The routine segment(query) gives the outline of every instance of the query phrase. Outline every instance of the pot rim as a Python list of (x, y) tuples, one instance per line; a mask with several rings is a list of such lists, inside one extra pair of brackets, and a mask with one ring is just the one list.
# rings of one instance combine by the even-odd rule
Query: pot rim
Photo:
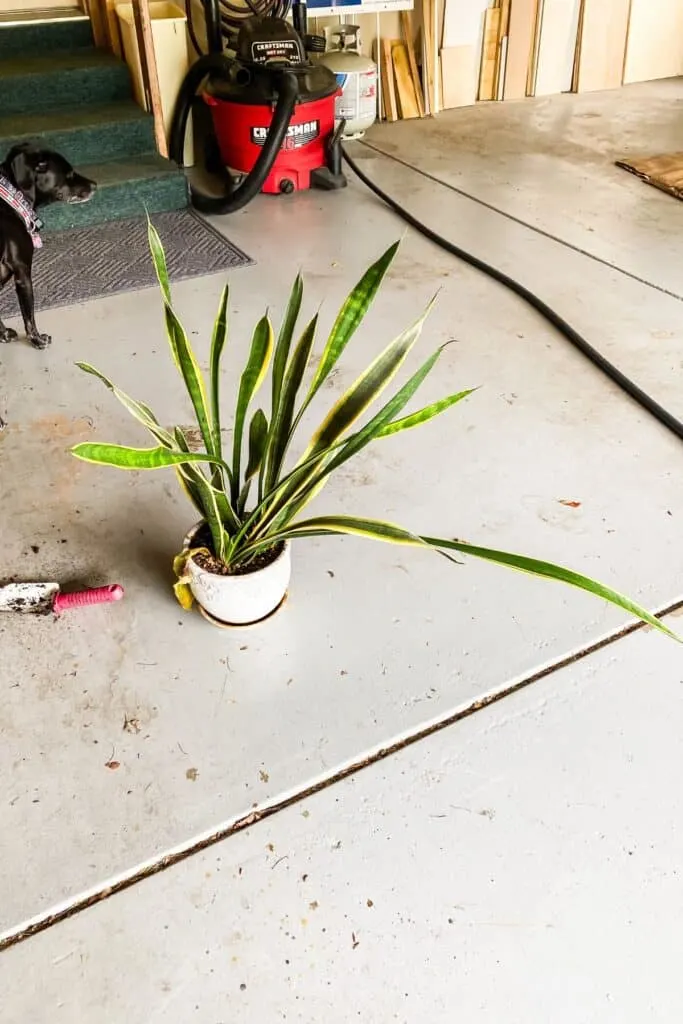
[[(250, 571), (237, 574), (227, 575), (212, 572), (197, 564), (193, 557), (188, 558), (197, 572), (218, 579), (232, 582), (254, 576), (268, 571), (278, 564), (288, 554), (291, 544), (290, 540), (286, 540), (282, 542), (282, 549), (275, 559), (266, 565)], [(196, 534), (205, 524), (207, 520), (200, 520), (186, 533), (183, 544), (185, 550), (191, 549), (193, 539)]]

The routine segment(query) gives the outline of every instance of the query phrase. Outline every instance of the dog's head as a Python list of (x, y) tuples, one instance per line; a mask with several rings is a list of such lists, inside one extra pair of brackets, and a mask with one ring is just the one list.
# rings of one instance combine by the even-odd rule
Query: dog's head
[(68, 161), (60, 154), (31, 143), (23, 143), (12, 148), (0, 168), (7, 178), (21, 191), (31, 204), (35, 207), (58, 201), (70, 203), (83, 203), (91, 199), (96, 189), (96, 183), (77, 173)]

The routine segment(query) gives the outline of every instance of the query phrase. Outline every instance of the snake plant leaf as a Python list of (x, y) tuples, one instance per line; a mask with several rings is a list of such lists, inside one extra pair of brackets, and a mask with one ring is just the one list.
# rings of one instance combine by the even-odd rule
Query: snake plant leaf
[(248, 448), (248, 462), (245, 474), (245, 481), (237, 503), (238, 515), (243, 516), (253, 478), (259, 471), (263, 462), (268, 434), (268, 424), (266, 416), (262, 409), (258, 409), (254, 414), (249, 427)]
[(166, 447), (171, 448), (175, 447), (173, 436), (159, 424), (158, 420), (147, 406), (133, 399), (119, 388), (106, 376), (90, 364), (78, 361), (75, 365), (85, 372), (97, 378), (109, 389), (129, 413), (151, 432), (158, 442)]
[(286, 453), (293, 432), (292, 425), (296, 400), (310, 357), (315, 339), (318, 318), (316, 314), (305, 328), (296, 344), (284, 376), (272, 422), (266, 451), (266, 471), (264, 475), (264, 489), (269, 492), (279, 478)]
[(264, 454), (268, 432), (268, 421), (262, 409), (258, 409), (254, 414), (249, 427), (248, 450), (248, 462), (245, 477), (248, 481), (257, 473), (261, 465)]
[(194, 409), (205, 447), (208, 453), (216, 455), (213, 449), (213, 433), (211, 425), (204, 379), (196, 357), (183, 326), (170, 305), (166, 303), (164, 310), (168, 339)]
[(267, 371), (273, 348), (273, 329), (267, 314), (259, 321), (254, 330), (248, 359), (240, 380), (236, 407), (233, 438), (232, 479), (232, 499), (235, 504), (238, 498), (241, 481), (241, 463), (243, 432), (248, 407), (253, 396), (258, 390)]
[(351, 338), (362, 322), (398, 250), (400, 242), (397, 241), (367, 270), (342, 305), (328, 338), (307, 395), (305, 406), (309, 403), (336, 364)]
[(229, 296), (229, 286), (226, 284), (222, 292), (218, 311), (214, 325), (210, 351), (210, 382), (211, 404), (211, 424), (213, 441), (211, 450), (213, 454), (220, 458), (222, 457), (221, 421), (220, 414), (220, 369), (221, 359), (228, 335), (228, 324), (227, 315)]
[(300, 311), (303, 297), (303, 279), (299, 272), (294, 282), (289, 298), (284, 318), (278, 336), (273, 356), (272, 383), (271, 423), (274, 421), (280, 401), (280, 396), (286, 368), (296, 325)]
[(332, 407), (325, 418), (312, 437), (303, 458), (326, 449), (333, 445), (383, 391), (396, 374), (419, 337), (426, 318), (431, 310), (433, 300), (419, 319), (385, 348)]
[(455, 551), (542, 578), (557, 581), (585, 591), (614, 605), (680, 642), (680, 638), (649, 612), (626, 596), (588, 577), (555, 564), (529, 557), (470, 544), (463, 541), (428, 537), (424, 537), (425, 541), (433, 547)]
[(499, 550), (479, 546), (456, 540), (413, 534), (393, 524), (382, 521), (345, 516), (322, 516), (294, 523), (276, 537), (271, 536), (270, 541), (333, 533), (351, 534), (392, 543), (427, 546), (448, 557), (448, 552), (453, 551), (520, 571), (539, 578), (561, 582), (581, 590), (610, 603), (677, 641), (682, 642), (680, 638), (647, 610), (622, 594), (586, 576), (550, 562)]
[(149, 449), (144, 449), (97, 442), (82, 442), (71, 448), (71, 453), (83, 461), (128, 470), (151, 470), (197, 462), (205, 462), (217, 465), (222, 465), (220, 460), (204, 453), (182, 452), (161, 446)]
[(471, 388), (450, 395), (434, 402), (413, 413), (399, 419), (394, 419), (376, 432), (375, 437), (380, 438), (390, 436), (394, 434), (423, 424), (434, 418), (461, 401), (465, 399), (475, 392), (478, 388)]
[[(316, 462), (311, 473), (302, 473), (295, 477), (292, 473), (287, 491), (283, 489), (284, 501), (278, 503), (276, 514), (269, 516), (267, 521), (271, 523), (274, 530), (280, 529), (295, 518), (317, 496), (332, 472), (372, 441), (381, 429), (386, 424), (403, 409), (436, 364), (445, 345), (434, 352), (387, 403), (356, 433), (328, 449), (330, 457)], [(310, 458), (303, 461), (302, 468), (311, 464)]]
[(165, 253), (161, 240), (148, 215), (147, 219), (148, 227), (148, 242), (156, 274), (165, 304), (171, 304), (171, 298), (170, 285)]
[[(231, 529), (238, 529), (240, 524), (236, 513), (231, 504), (226, 490), (222, 484), (222, 476), (223, 472), (230, 480), (230, 472), (227, 466), (214, 466), (214, 476), (211, 482), (207, 480), (200, 466), (194, 465), (184, 465), (179, 468), (189, 486), (193, 503), (195, 495), (199, 500), (202, 511), (208, 509), (207, 515), (213, 514), (215, 506), (217, 511), (218, 521), (224, 523)], [(185, 452), (189, 452), (190, 448), (186, 437), (181, 427), (177, 426), (173, 430), (179, 449)]]

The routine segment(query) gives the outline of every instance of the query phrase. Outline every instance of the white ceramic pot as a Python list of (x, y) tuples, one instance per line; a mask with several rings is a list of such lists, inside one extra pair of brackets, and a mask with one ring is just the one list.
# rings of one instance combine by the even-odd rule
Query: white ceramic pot
[[(257, 622), (267, 617), (281, 604), (287, 592), (291, 576), (291, 553), (290, 544), (286, 542), (280, 554), (272, 563), (253, 572), (239, 575), (218, 575), (210, 572), (198, 565), (192, 558), (188, 559), (187, 566), (191, 591), (196, 601), (212, 618), (229, 625), (245, 625)], [(186, 548), (192, 548), (196, 534), (203, 524), (199, 523), (186, 536), (184, 544)]]

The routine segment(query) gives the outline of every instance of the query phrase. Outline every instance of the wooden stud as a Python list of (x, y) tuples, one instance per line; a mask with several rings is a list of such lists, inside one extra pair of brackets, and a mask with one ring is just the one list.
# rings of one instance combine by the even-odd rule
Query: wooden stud
[(405, 119), (418, 118), (420, 115), (414, 88), (410, 73), (407, 51), (404, 42), (393, 40), (391, 44), (391, 52), (394, 70), (399, 109), (401, 117)]
[(419, 117), (424, 117), (425, 111), (422, 91), (422, 87), (418, 70), (414, 45), (411, 19), (409, 11), (400, 11), (400, 18), (407, 54), (411, 77), (413, 84), (418, 110)]
[(381, 52), (381, 64), (382, 86), (386, 116), (389, 121), (396, 121), (398, 118), (398, 112), (394, 80), (394, 68), (392, 58), (391, 40), (383, 38)]
[(498, 36), (501, 14), (501, 8), (488, 8), (485, 13), (484, 32), (478, 99), (482, 101), (493, 100), (495, 96), (495, 85), (498, 50)]
[(164, 157), (168, 157), (168, 150), (154, 48), (149, 4), (149, 0), (133, 0), (133, 8), (143, 81), (148, 107), (153, 116), (155, 139), (159, 154)]

